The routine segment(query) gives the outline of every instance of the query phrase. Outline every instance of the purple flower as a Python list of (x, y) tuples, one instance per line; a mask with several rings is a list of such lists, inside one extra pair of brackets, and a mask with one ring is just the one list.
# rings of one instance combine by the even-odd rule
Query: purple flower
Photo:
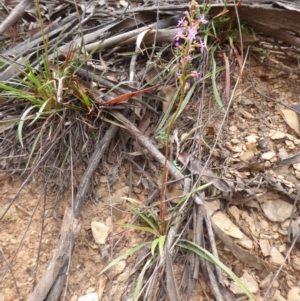
[(189, 55), (185, 57), (185, 60), (188, 62), (190, 62), (192, 59), (190, 55)]
[(184, 14), (186, 16), (188, 16), (189, 12), (187, 11), (185, 11)]
[(191, 72), (191, 76), (196, 78), (197, 80), (199, 78), (200, 74), (197, 70), (195, 70)]
[(175, 48), (176, 46), (177, 48), (180, 47), (180, 43), (178, 42), (176, 42), (175, 44)]
[(205, 15), (204, 14), (200, 14), (199, 19), (201, 22), (201, 24), (207, 24), (209, 21), (205, 19)]
[(201, 53), (203, 53), (206, 48), (206, 46), (202, 39), (201, 38), (200, 36), (198, 46)]
[(178, 22), (177, 27), (180, 27), (184, 25), (185, 17), (182, 17)]
[(186, 37), (190, 40), (191, 40), (195, 39), (197, 32), (197, 28), (195, 27), (188, 27), (188, 37)]
[(183, 34), (183, 30), (181, 28), (177, 33), (175, 37), (176, 42), (177, 41), (181, 38)]
[(182, 75), (182, 73), (178, 71), (177, 70), (176, 75), (177, 77), (181, 77)]

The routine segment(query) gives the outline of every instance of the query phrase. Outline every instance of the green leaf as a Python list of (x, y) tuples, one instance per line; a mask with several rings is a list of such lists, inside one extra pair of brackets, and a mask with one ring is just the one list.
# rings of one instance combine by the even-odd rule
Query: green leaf
[(158, 237), (159, 235), (159, 233), (153, 229), (149, 227), (145, 227), (132, 224), (119, 224), (117, 225), (123, 228), (134, 229), (134, 230), (143, 231), (150, 233)]
[(126, 257), (131, 255), (143, 247), (151, 244), (151, 242), (147, 242), (131, 249), (123, 254), (122, 254), (115, 259), (104, 268), (100, 273), (100, 275), (102, 274), (109, 269), (115, 265), (120, 261), (123, 259), (127, 258)]
[(136, 286), (134, 291), (133, 298), (134, 301), (138, 299), (141, 289), (142, 286), (145, 273), (150, 265), (152, 260), (150, 258), (145, 264), (139, 275)]
[(30, 112), (31, 111), (36, 108), (36, 106), (32, 106), (28, 108), (22, 115), (19, 122), (17, 131), (17, 135), (20, 143), (22, 147), (24, 147), (22, 135), (23, 126), (25, 121), (26, 121), (27, 116)]
[(165, 242), (166, 240), (166, 236), (164, 235), (162, 236), (161, 236), (157, 239), (159, 239), (159, 248), (160, 256), (162, 256)]
[(203, 248), (196, 244), (187, 240), (181, 240), (177, 245), (177, 246), (188, 250), (196, 254), (220, 268), (232, 278), (252, 301), (257, 301), (257, 300), (250, 290), (246, 287), (240, 279), (226, 266), (218, 259), (215, 257), (209, 252)]
[(159, 242), (160, 237), (158, 238), (156, 238), (156, 239), (152, 241), (151, 248), (151, 252), (152, 256), (154, 256), (155, 250)]

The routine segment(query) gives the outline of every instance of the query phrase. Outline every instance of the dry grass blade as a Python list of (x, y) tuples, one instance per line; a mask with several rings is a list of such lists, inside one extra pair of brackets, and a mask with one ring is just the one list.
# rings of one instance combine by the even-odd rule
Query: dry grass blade
[(169, 251), (165, 253), (166, 265), (166, 282), (168, 295), (169, 299), (173, 301), (177, 301), (181, 300), (179, 295), (178, 288), (176, 282), (173, 265)]

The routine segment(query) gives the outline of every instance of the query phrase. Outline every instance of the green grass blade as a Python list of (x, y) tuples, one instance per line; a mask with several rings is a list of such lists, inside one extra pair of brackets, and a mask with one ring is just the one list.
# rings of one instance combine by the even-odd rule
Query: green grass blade
[(152, 260), (150, 258), (145, 264), (142, 269), (139, 275), (134, 292), (133, 296), (133, 300), (135, 301), (138, 300), (138, 299), (141, 289), (142, 286), (145, 273), (150, 265)]
[(126, 257), (131, 255), (143, 247), (151, 244), (151, 242), (147, 242), (133, 248), (129, 250), (123, 254), (122, 254), (115, 259), (104, 268), (100, 273), (100, 275), (102, 274), (115, 265), (120, 261), (123, 259), (127, 258)]
[(164, 245), (166, 240), (166, 236), (164, 235), (163, 235), (159, 237), (159, 248), (160, 256), (162, 256), (164, 248)]
[(161, 238), (156, 238), (158, 239), (154, 239), (151, 244), (151, 252), (152, 256), (154, 256), (155, 250), (159, 242), (159, 239)]
[(119, 224), (117, 225), (123, 228), (127, 228), (140, 231), (144, 231), (152, 234), (158, 237), (159, 235), (159, 233), (153, 229), (149, 227), (145, 227), (132, 224)]
[(20, 143), (22, 147), (24, 147), (22, 135), (23, 126), (27, 116), (30, 112), (31, 111), (37, 107), (35, 106), (31, 106), (33, 107), (29, 107), (22, 115), (19, 122), (17, 131), (17, 135)]
[(195, 253), (196, 254), (220, 268), (235, 281), (248, 297), (253, 301), (257, 301), (257, 300), (253, 294), (233, 272), (219, 260), (212, 255), (211, 253), (199, 246), (187, 240), (181, 240), (177, 245), (177, 246), (188, 250)]

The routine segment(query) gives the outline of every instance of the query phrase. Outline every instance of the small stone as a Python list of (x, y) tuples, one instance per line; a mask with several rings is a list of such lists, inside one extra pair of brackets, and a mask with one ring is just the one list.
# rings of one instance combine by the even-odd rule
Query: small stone
[(253, 248), (253, 241), (248, 238), (248, 237), (244, 235), (242, 238), (242, 239), (236, 241), (237, 244), (245, 248), (245, 249), (252, 250)]
[(264, 230), (269, 226), (269, 223), (267, 221), (263, 220), (259, 223), (261, 229)]
[(239, 144), (242, 142), (238, 139), (234, 138), (232, 140), (231, 138), (231, 143), (234, 144)]
[(297, 170), (299, 173), (300, 171), (300, 163), (295, 163), (294, 165), (293, 163), (293, 168)]
[(236, 223), (237, 222), (241, 219), (240, 218), (241, 212), (236, 206), (232, 206), (228, 209), (230, 213), (234, 218)]
[(270, 254), (271, 248), (268, 240), (264, 239), (260, 239), (259, 243), (261, 251), (264, 257), (265, 256), (269, 256)]
[(261, 157), (263, 160), (270, 160), (276, 156), (277, 155), (273, 152), (272, 151), (264, 153), (263, 153)]
[(123, 272), (126, 266), (126, 261), (124, 260), (122, 260), (117, 263), (117, 264), (113, 266), (112, 271), (112, 279)]
[(254, 158), (254, 154), (253, 151), (249, 150), (247, 151), (246, 151), (240, 155), (240, 160), (243, 161), (250, 161)]
[(297, 256), (293, 256), (291, 257), (292, 261), (292, 266), (294, 270), (299, 271), (300, 271), (300, 258)]
[(91, 224), (92, 233), (95, 240), (98, 244), (105, 244), (107, 238), (110, 232), (109, 228), (104, 224), (100, 222), (92, 221)]
[(102, 274), (99, 279), (98, 294), (99, 300), (101, 300), (108, 280), (107, 276), (106, 276)]
[(237, 131), (237, 127), (236, 126), (233, 126), (229, 127), (229, 130), (233, 132), (236, 132)]
[(100, 300), (98, 298), (98, 294), (96, 293), (89, 293), (89, 294), (81, 296), (78, 299), (78, 301), (96, 301)]
[(293, 287), (288, 293), (287, 300), (290, 301), (295, 301), (300, 300), (300, 288), (298, 287)]
[(285, 145), (286, 144), (288, 149), (291, 150), (295, 149), (295, 146), (293, 142), (291, 141), (287, 141), (289, 140), (285, 141)]
[(256, 143), (258, 138), (258, 136), (252, 135), (245, 137), (246, 141), (249, 143)]
[[(254, 279), (252, 275), (251, 275), (247, 272), (246, 271), (240, 279), (243, 283), (253, 294), (257, 293), (259, 289), (257, 281)], [(243, 294), (243, 292), (241, 288), (235, 282), (234, 281), (230, 287), (230, 290), (235, 294)]]
[(286, 134), (282, 132), (273, 130), (271, 130), (269, 134), (269, 135), (272, 140), (276, 140), (285, 138), (286, 136)]
[(270, 257), (270, 263), (276, 266), (280, 266), (283, 263), (284, 259), (283, 255), (274, 247), (271, 248)]
[(240, 239), (245, 235), (239, 230), (239, 229), (225, 214), (220, 211), (218, 212), (211, 217), (212, 221), (224, 232), (228, 235), (235, 238)]
[(267, 277), (262, 280), (259, 285), (259, 286), (261, 289), (265, 289), (268, 288), (272, 280), (272, 273), (269, 273)]
[(257, 148), (256, 143), (252, 142), (246, 142), (245, 145), (248, 150), (254, 152), (254, 153), (257, 152)]

